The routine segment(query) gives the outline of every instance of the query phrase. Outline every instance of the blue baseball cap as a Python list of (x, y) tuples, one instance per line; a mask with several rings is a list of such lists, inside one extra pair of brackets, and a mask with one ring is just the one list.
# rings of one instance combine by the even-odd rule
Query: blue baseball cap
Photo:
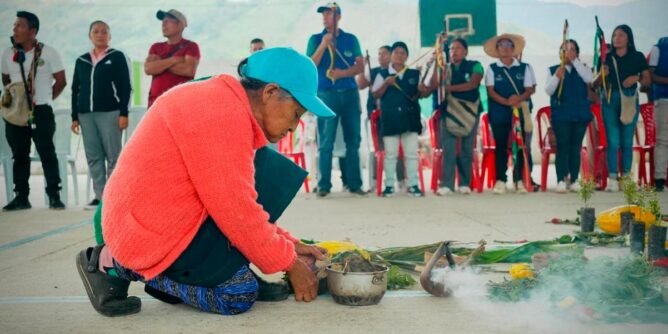
[(330, 2), (326, 4), (326, 5), (318, 7), (317, 11), (318, 13), (322, 13), (326, 11), (331, 10), (334, 8), (336, 8), (338, 16), (339, 15), (341, 15), (341, 7), (335, 2)]
[(268, 83), (274, 83), (290, 93), (294, 99), (298, 101), (305, 109), (319, 117), (330, 118), (337, 115), (317, 96), (318, 86), (318, 75), (316, 67), (312, 60), (293, 49), (288, 47), (273, 47), (256, 52), (249, 56), (245, 65), (241, 69), (241, 75), (245, 77), (259, 80)]

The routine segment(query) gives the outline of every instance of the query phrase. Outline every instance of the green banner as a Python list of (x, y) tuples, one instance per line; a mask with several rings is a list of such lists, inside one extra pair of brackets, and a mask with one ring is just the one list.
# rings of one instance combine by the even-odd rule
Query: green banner
[(449, 32), (460, 32), (470, 45), (481, 45), (488, 39), (497, 34), (496, 10), (496, 0), (419, 0), (419, 10), (421, 37), (421, 47), (428, 47), (434, 45), (436, 34), (445, 30), (447, 22)]

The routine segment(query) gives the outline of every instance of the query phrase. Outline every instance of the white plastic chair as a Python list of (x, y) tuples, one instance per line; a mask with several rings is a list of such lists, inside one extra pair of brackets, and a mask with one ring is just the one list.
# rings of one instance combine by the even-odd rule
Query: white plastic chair
[[(76, 156), (71, 154), (71, 113), (70, 109), (58, 109), (54, 111), (56, 127), (54, 137), (54, 143), (56, 154), (58, 160), (61, 183), (61, 200), (67, 205), (69, 202), (68, 170), (67, 168), (69, 164), (72, 179), (73, 188), (75, 199), (75, 205), (79, 204), (78, 182), (77, 178), (76, 161)], [(36, 152), (31, 158), (31, 161), (40, 161), (40, 158)], [(48, 205), (48, 196), (45, 196), (45, 201)]]
[(13, 199), (15, 195), (13, 191), (13, 162), (11, 149), (6, 139), (6, 125), (4, 121), (0, 121), (0, 162), (2, 165), (4, 175), (5, 183), (6, 199), (8, 203)]
[[(127, 144), (127, 143), (146, 113), (147, 109), (146, 107), (140, 107), (130, 107), (128, 115), (128, 128), (124, 131), (123, 138), (123, 145)], [(86, 193), (87, 202), (91, 201), (92, 189), (92, 178), (89, 170), (88, 175)]]

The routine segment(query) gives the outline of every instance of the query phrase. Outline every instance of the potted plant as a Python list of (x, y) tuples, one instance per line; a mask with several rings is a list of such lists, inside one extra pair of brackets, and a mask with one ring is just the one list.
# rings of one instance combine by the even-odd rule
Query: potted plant
[(626, 210), (620, 212), (621, 234), (624, 235), (628, 234), (632, 225), (635, 221), (635, 217), (632, 208), (634, 205), (638, 205), (641, 200), (641, 197), (638, 191), (638, 187), (631, 177), (627, 175), (623, 177), (620, 181), (620, 185), (624, 195), (626, 204)]
[(654, 217), (654, 221), (649, 226), (648, 233), (648, 240), (647, 255), (649, 260), (652, 261), (658, 260), (665, 257), (665, 245), (668, 228), (665, 223), (663, 223), (660, 203), (653, 187), (647, 186), (643, 189), (642, 195), (643, 199), (643, 205), (642, 209), (651, 213)]
[(578, 192), (580, 197), (583, 201), (584, 207), (580, 209), (581, 231), (586, 233), (589, 232), (593, 232), (594, 228), (595, 220), (595, 208), (590, 208), (588, 204), (595, 190), (596, 185), (594, 181), (585, 178), (581, 178), (579, 181), (580, 188)]

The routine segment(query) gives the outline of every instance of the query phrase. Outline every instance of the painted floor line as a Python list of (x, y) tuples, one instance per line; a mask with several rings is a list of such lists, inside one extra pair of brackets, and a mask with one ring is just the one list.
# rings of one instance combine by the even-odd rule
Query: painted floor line
[(58, 228), (38, 234), (34, 235), (15, 241), (7, 243), (0, 245), (0, 252), (8, 250), (24, 245), (28, 243), (46, 238), (60, 234), (83, 226), (90, 225), (93, 221), (82, 221), (84, 222), (75, 223), (71, 224)]
[[(89, 300), (87, 296), (81, 295), (83, 296), (46, 296), (28, 297), (22, 296), (0, 297), (0, 305), (32, 304), (66, 303), (89, 303)], [(431, 297), (428, 293), (420, 291), (415, 291), (411, 290), (409, 291), (388, 291), (385, 296), (385, 298), (408, 298)], [(137, 296), (143, 300), (141, 301), (153, 302), (157, 300), (147, 295)], [(323, 298), (332, 299), (327, 295), (325, 296), (321, 296), (318, 298)]]

